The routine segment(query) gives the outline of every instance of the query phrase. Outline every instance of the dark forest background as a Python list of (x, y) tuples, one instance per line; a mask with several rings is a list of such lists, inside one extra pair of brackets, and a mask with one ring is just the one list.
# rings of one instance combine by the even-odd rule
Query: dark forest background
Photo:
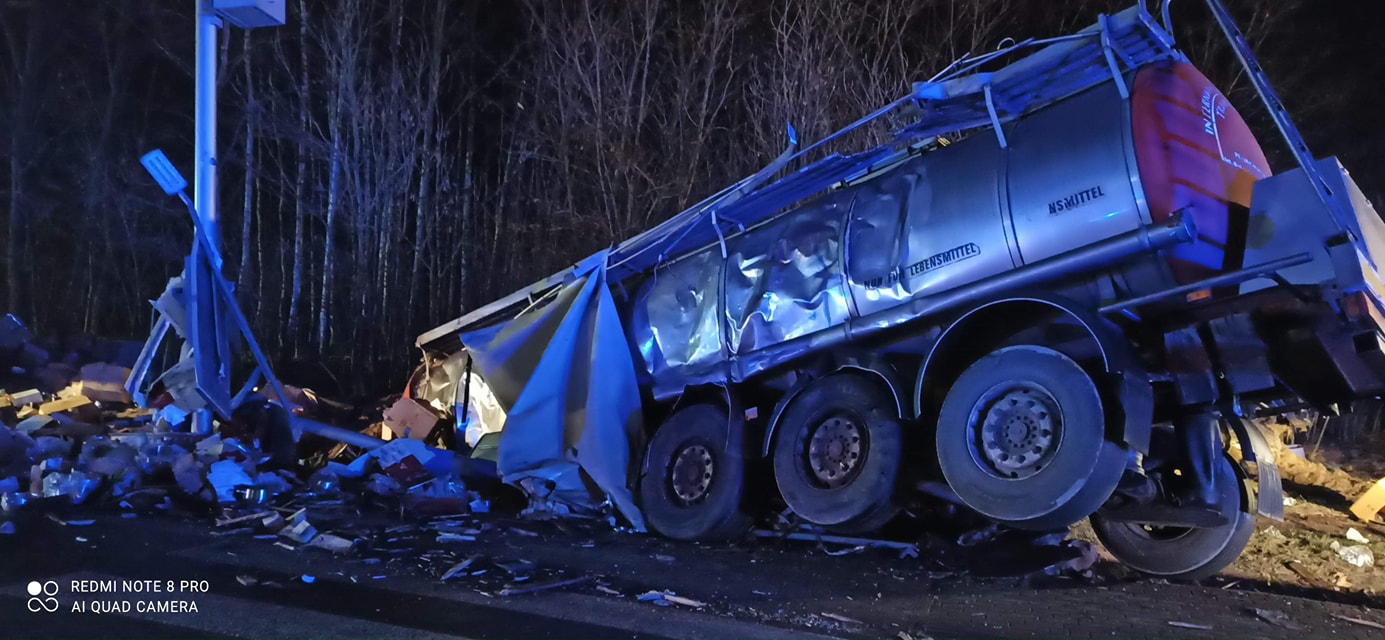
[[(1003, 39), (1055, 35), (1081, 28), (1131, 0), (289, 0), (290, 25), (265, 31), (224, 30), (221, 43), (220, 198), (227, 269), (261, 341), (278, 357), (324, 361), (360, 392), (398, 386), (417, 355), (412, 346), (416, 334), (547, 275), (601, 247), (639, 232), (759, 167), (782, 150), (788, 120), (809, 143), (907, 91), (966, 51), (994, 49)], [(43, 334), (143, 338), (152, 319), (148, 303), (180, 269), (192, 237), (186, 209), (161, 193), (137, 163), (143, 152), (160, 147), (191, 177), (194, 0), (0, 0), (0, 304)], [(1228, 0), (1318, 155), (1341, 155), (1376, 202), (1385, 203), (1385, 125), (1380, 122), (1385, 71), (1368, 0)], [(1174, 3), (1179, 42), (1253, 122), (1272, 156), (1282, 145), (1217, 36), (1200, 1)]]

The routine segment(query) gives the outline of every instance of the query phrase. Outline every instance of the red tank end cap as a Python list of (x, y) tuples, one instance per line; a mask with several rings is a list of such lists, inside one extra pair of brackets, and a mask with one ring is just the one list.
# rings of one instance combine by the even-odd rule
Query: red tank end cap
[(1253, 183), (1271, 175), (1263, 150), (1245, 122), (1218, 89), (1190, 63), (1180, 62), (1151, 65), (1138, 72), (1131, 95), (1133, 135), (1137, 162), (1150, 212), (1156, 224), (1169, 220), (1174, 211), (1190, 207), (1198, 233), (1197, 243), (1180, 245), (1173, 250), (1170, 265), (1177, 283), (1184, 284), (1243, 267), (1247, 218)]

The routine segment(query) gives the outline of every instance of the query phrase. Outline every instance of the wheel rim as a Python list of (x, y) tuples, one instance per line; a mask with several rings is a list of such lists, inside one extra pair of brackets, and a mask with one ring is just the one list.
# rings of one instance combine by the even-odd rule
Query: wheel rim
[(684, 506), (700, 503), (706, 498), (713, 478), (714, 462), (710, 452), (705, 446), (699, 444), (687, 445), (679, 451), (670, 470), (669, 480), (673, 495)]
[(973, 406), (967, 426), (969, 446), (974, 460), (981, 468), (994, 477), (1011, 480), (1023, 480), (1040, 473), (1052, 460), (1061, 445), (1063, 420), (1060, 405), (1047, 390), (1038, 385), (1023, 383), (1007, 383), (993, 388), (981, 396)]
[(806, 461), (812, 479), (819, 485), (829, 489), (836, 489), (849, 483), (860, 473), (868, 445), (866, 431), (852, 416), (834, 415), (826, 418), (810, 430), (807, 440)]

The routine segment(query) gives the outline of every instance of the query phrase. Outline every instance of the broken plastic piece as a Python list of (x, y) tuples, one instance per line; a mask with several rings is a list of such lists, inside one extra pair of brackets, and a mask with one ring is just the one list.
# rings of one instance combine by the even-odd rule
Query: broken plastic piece
[(346, 553), (354, 547), (355, 541), (331, 534), (319, 534), (308, 543), (308, 546), (319, 547), (337, 553)]
[(525, 587), (506, 587), (499, 592), (499, 595), (504, 596), (520, 595), (555, 589), (573, 585), (588, 581), (590, 579), (589, 575), (576, 578), (568, 579), (536, 584)]
[(231, 502), (235, 501), (234, 489), (238, 486), (253, 485), (254, 481), (246, 472), (239, 462), (224, 460), (212, 464), (208, 473), (207, 480), (212, 486), (216, 493), (217, 502)]
[(1334, 541), (1331, 546), (1338, 554), (1342, 558), (1348, 563), (1359, 568), (1369, 568), (1373, 567), (1375, 563), (1373, 554), (1370, 548), (1365, 545), (1342, 546), (1338, 543)]
[(1281, 611), (1255, 608), (1251, 611), (1259, 618), (1267, 622), (1290, 630), (1302, 631), (1306, 628), (1297, 624), (1286, 614)]

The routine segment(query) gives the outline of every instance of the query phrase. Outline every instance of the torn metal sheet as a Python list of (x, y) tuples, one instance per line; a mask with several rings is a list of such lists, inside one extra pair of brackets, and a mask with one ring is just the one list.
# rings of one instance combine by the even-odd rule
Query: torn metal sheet
[[(483, 330), (460, 334), (460, 340), (474, 359), (473, 367), (484, 378), (507, 415), (499, 440), (498, 469), (503, 481), (517, 485), (526, 478), (544, 481), (558, 496), (589, 495), (589, 506), (609, 500), (638, 531), (645, 528), (631, 489), (639, 456), (645, 446), (640, 397), (632, 358), (625, 339), (625, 332), (606, 282), (606, 252), (601, 252), (579, 265), (575, 280), (562, 288), (545, 304), (531, 308), (514, 319)], [(585, 473), (605, 496), (591, 496), (580, 474)]]

